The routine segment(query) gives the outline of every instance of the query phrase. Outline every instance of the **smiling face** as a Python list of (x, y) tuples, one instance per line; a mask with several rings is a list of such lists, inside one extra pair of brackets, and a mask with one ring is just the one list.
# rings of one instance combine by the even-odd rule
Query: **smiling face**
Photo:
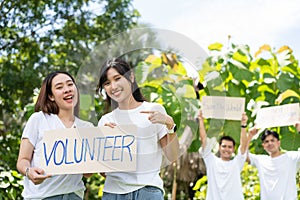
[(220, 158), (223, 160), (227, 161), (231, 159), (232, 155), (234, 152), (234, 145), (232, 141), (223, 139), (220, 144), (219, 146)]
[(74, 108), (77, 103), (78, 99), (77, 89), (75, 84), (72, 79), (68, 75), (60, 73), (56, 75), (53, 79), (51, 83), (51, 87), (52, 95), (49, 95), (49, 99), (52, 101), (56, 101), (55, 102), (59, 108), (60, 111), (65, 110), (72, 110), (72, 112)]
[[(112, 99), (118, 103), (119, 107), (128, 104), (130, 99), (133, 99), (131, 86), (131, 82), (122, 75), (115, 69), (114, 68), (110, 68), (107, 72), (107, 80), (103, 83), (103, 87), (108, 96)], [(132, 74), (131, 76), (131, 80), (133, 83), (134, 78)]]
[(275, 137), (272, 135), (268, 135), (268, 137), (267, 135), (263, 141), (262, 145), (265, 150), (266, 151), (267, 151), (270, 156), (274, 157), (280, 155), (280, 140), (279, 140)]

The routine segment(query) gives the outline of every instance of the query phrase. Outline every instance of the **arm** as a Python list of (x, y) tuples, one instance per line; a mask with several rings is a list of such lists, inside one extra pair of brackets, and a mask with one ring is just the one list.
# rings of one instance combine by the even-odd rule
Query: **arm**
[(205, 128), (203, 115), (201, 110), (200, 109), (198, 115), (199, 125), (200, 139), (201, 145), (202, 143), (202, 148), (205, 148), (207, 144), (207, 136)]
[[(163, 137), (160, 139), (160, 143), (163, 150), (168, 160), (171, 162), (176, 161), (179, 156), (179, 141), (176, 133), (171, 133), (173, 134), (167, 134)], [(174, 127), (175, 124), (172, 117), (166, 114), (156, 111), (141, 111), (141, 113), (150, 114), (148, 118), (152, 123), (157, 123), (166, 125), (167, 129), (170, 130)]]
[(240, 146), (241, 154), (243, 155), (246, 151), (248, 147), (248, 141), (246, 128), (247, 124), (248, 118), (245, 112), (242, 114), (241, 125), (241, 129), (240, 142)]
[(299, 134), (300, 132), (300, 119), (295, 125), (295, 126), (297, 130)]
[[(246, 144), (248, 149), (250, 144), (250, 143), (252, 139), (258, 132), (257, 128), (255, 126), (251, 128), (250, 127), (247, 139), (247, 143)], [(250, 163), (249, 153), (248, 153), (246, 161), (249, 163)]]
[[(176, 132), (175, 132), (171, 134), (166, 134), (162, 139), (161, 137), (160, 143), (168, 160), (171, 162), (175, 161), (178, 159), (179, 155), (179, 141)], [(166, 125), (168, 130), (170, 130), (174, 127), (175, 123), (174, 124), (173, 118), (168, 115), (166, 115), (166, 119), (165, 124)]]
[(30, 143), (29, 139), (25, 138), (21, 140), (19, 155), (17, 162), (17, 168), (20, 173), (28, 177), (28, 179), (32, 181), (36, 185), (41, 183), (47, 178), (51, 177), (51, 175), (45, 175), (45, 173), (43, 169), (35, 167), (30, 167), (30, 161), (31, 163), (34, 148), (32, 144)]

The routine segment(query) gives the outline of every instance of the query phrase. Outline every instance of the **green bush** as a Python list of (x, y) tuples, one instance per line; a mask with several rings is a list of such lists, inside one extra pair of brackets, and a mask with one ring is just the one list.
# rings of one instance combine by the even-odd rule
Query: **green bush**
[(23, 176), (16, 171), (15, 170), (12, 170), (8, 171), (2, 171), (0, 174), (0, 189), (1, 187), (0, 194), (0, 200), (5, 199), (9, 199), (16, 200), (21, 199), (21, 193), (23, 190)]

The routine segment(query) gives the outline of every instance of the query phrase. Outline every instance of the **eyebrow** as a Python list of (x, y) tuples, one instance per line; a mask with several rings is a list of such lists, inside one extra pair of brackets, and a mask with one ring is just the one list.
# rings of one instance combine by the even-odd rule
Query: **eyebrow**
[(226, 146), (233, 147), (233, 145), (231, 145), (221, 144), (221, 146)]
[(270, 139), (266, 139), (262, 142), (269, 141), (274, 141), (279, 139), (275, 138), (272, 138)]
[[(56, 87), (63, 84), (63, 82), (59, 82), (55, 84), (54, 87)], [(71, 83), (69, 82), (74, 83), (71, 79), (69, 80), (67, 80), (66, 83)]]
[(114, 75), (113, 78), (115, 78), (119, 76), (124, 76), (122, 75), (118, 73), (119, 74)]
[[(117, 74), (112, 77), (113, 79), (120, 76), (123, 77), (123, 75), (119, 74)], [(110, 81), (108, 78), (103, 82), (103, 84)]]

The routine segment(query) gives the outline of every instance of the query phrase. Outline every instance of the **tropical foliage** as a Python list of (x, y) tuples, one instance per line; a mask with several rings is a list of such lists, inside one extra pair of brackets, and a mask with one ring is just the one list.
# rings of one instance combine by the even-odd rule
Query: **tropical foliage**
[[(275, 51), (268, 45), (264, 45), (255, 53), (254, 57), (250, 54), (250, 50), (248, 46), (244, 45), (231, 45), (230, 50), (222, 51), (223, 44), (216, 43), (209, 46), (211, 54), (203, 65), (203, 69), (199, 71), (200, 80), (207, 85), (204, 90), (200, 92), (202, 96), (213, 94), (224, 96), (239, 97), (246, 97), (246, 112), (249, 118), (249, 125), (253, 127), (257, 110), (263, 107), (282, 105), (292, 103), (299, 103), (300, 99), (300, 68), (298, 62), (293, 55), (292, 51), (289, 47), (284, 46)], [(245, 199), (259, 199), (259, 183), (257, 170), (246, 163), (242, 173), (242, 182)], [(298, 150), (300, 136), (293, 125), (289, 127), (275, 127), (276, 131), (280, 133), (282, 150)], [(211, 135), (216, 136), (225, 134), (233, 136), (239, 142), (239, 123), (226, 120), (221, 129), (218, 135)], [(207, 185), (206, 175), (198, 180), (194, 188), (197, 199), (204, 199)], [(260, 140), (253, 140), (250, 146), (250, 152), (255, 153), (265, 153), (262, 148)], [(212, 79), (206, 80), (210, 73), (215, 73), (219, 73), (217, 80)], [(207, 129), (214, 129), (210, 125)], [(222, 82), (219, 82), (218, 78), (221, 78)]]
[(2, 0), (0, 4), (0, 100), (0, 169), (1, 173), (0, 180), (0, 198), (21, 199), (21, 193), (22, 189), (20, 182), (21, 178), (16, 171), (15, 167), (19, 149), (20, 139), (24, 124), (33, 110), (33, 103), (42, 81), (46, 74), (55, 70), (66, 70), (75, 76), (82, 63), (82, 61), (91, 50), (102, 41), (118, 33), (126, 30), (136, 25), (139, 14), (131, 5), (131, 0), (116, 1), (110, 0), (78, 0), (56, 1), (52, 0), (38, 1), (17, 0), (19, 1)]
[[(48, 72), (59, 69), (68, 71), (75, 75), (83, 64), (89, 64), (91, 68), (100, 64), (87, 61), (91, 51), (102, 59), (108, 49), (95, 50), (100, 43), (118, 33), (128, 30), (136, 25), (139, 13), (131, 7), (130, 0), (116, 1), (109, 0), (103, 1), (90, 0), (62, 1), (11, 1), (5, 0), (0, 3), (0, 126), (0, 199), (21, 199), (22, 183), (22, 176), (17, 172), (15, 167), (22, 130), (27, 119), (33, 111), (33, 105), (42, 80)], [(149, 49), (127, 55), (135, 71), (137, 81), (147, 99), (164, 105), (168, 113), (173, 116), (178, 128), (178, 133), (182, 143), (182, 155), (178, 161), (172, 165), (162, 168), (162, 176), (165, 183), (166, 197), (172, 194), (173, 198), (182, 199), (192, 198), (203, 199), (206, 191), (205, 167), (197, 152), (200, 147), (198, 128), (196, 117), (202, 97), (208, 95), (238, 97), (245, 97), (246, 101), (245, 109), (249, 119), (249, 126), (253, 126), (258, 108), (262, 107), (296, 103), (300, 102), (300, 67), (290, 48), (285, 46), (275, 50), (268, 45), (264, 45), (252, 56), (248, 45), (238, 45), (232, 44), (228, 47), (224, 48), (222, 44), (216, 43), (208, 47), (209, 53), (204, 63), (198, 64), (198, 79), (192, 78), (188, 75), (188, 68), (184, 58), (171, 51), (166, 52)], [(208, 119), (206, 123), (209, 137), (218, 137), (224, 134), (232, 135), (239, 142), (240, 125), (239, 121)], [(245, 164), (242, 176), (245, 198), (250, 199), (259, 199), (259, 182), (256, 169)], [(293, 126), (275, 128), (281, 136), (283, 150), (297, 150), (300, 143), (300, 137)], [(99, 175), (95, 175), (85, 181), (87, 188), (86, 199), (96, 199), (101, 195), (104, 179)], [(89, 112), (94, 112), (98, 119), (103, 113), (103, 100), (101, 95), (95, 94), (94, 107), (84, 106), (81, 113), (84, 118), (90, 119)], [(264, 153), (259, 140), (253, 140), (250, 146), (250, 151), (256, 153)], [(110, 45), (127, 46), (140, 35), (132, 35), (128, 40), (121, 40)], [(83, 95), (81, 104), (90, 105), (91, 98)], [(87, 74), (87, 81), (98, 74)], [(185, 137), (187, 132), (189, 137)]]
[[(198, 127), (195, 118), (202, 97), (208, 95), (236, 97), (244, 97), (246, 100), (245, 110), (249, 118), (249, 127), (253, 126), (257, 111), (261, 107), (281, 105), (291, 103), (298, 103), (300, 92), (299, 86), (300, 74), (300, 69), (291, 49), (286, 46), (282, 47), (276, 51), (271, 49), (268, 45), (263, 45), (253, 57), (247, 45), (231, 45), (229, 50), (222, 50), (222, 44), (215, 43), (209, 46), (210, 53), (202, 67), (198, 72), (200, 82), (204, 85), (203, 89), (199, 91), (200, 101), (196, 98), (197, 88), (195, 88), (195, 79), (187, 76), (187, 72), (183, 65), (182, 58), (177, 58), (175, 54), (163, 52), (159, 55), (150, 55), (143, 61), (138, 64), (135, 68), (137, 80), (144, 93), (149, 100), (163, 104), (167, 111), (174, 117), (175, 121), (180, 127), (178, 134), (181, 138), (186, 125), (191, 128), (193, 141), (189, 147), (189, 154), (198, 150), (200, 146), (198, 134)], [(196, 173), (188, 179), (184, 181), (180, 178), (180, 173), (192, 167), (193, 163), (197, 163), (198, 169), (203, 168), (198, 156), (188, 157), (189, 162), (185, 163), (182, 159), (175, 165), (162, 170), (167, 193), (171, 193), (174, 189), (174, 178), (177, 182), (183, 184), (177, 186), (177, 190), (178, 198), (188, 195), (188, 186), (197, 182), (192, 179), (198, 176), (203, 176), (197, 183), (194, 189), (196, 193), (194, 197), (203, 197), (203, 191), (205, 195), (206, 182), (204, 173)], [(237, 141), (239, 141), (240, 129), (240, 121), (208, 119), (206, 124), (208, 129), (209, 137), (218, 137), (225, 134), (230, 135)], [(243, 178), (244, 195), (248, 199), (259, 199), (259, 182), (256, 169), (246, 164), (242, 174)], [(299, 146), (299, 136), (294, 127), (275, 127), (281, 136), (283, 150), (296, 150)], [(254, 153), (265, 153), (261, 146), (260, 140), (255, 140), (251, 143), (250, 151)], [(184, 173), (186, 177), (189, 174)]]

